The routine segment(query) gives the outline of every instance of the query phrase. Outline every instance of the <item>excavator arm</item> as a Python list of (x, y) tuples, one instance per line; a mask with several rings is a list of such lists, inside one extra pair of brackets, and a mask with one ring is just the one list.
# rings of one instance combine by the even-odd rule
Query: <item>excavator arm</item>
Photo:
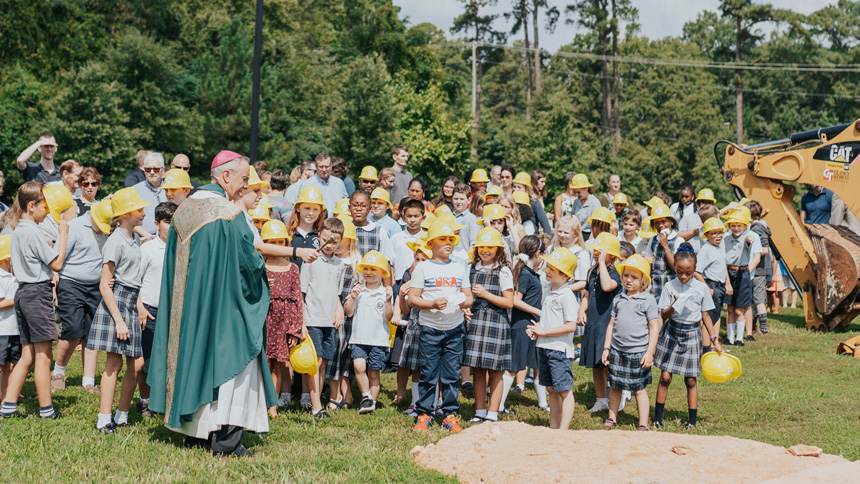
[(821, 185), (838, 195), (856, 217), (860, 212), (860, 120), (852, 123), (793, 134), (789, 138), (750, 146), (740, 146), (728, 141), (719, 141), (714, 148), (717, 155), (720, 145), (726, 144), (724, 161), (717, 160), (724, 179), (747, 197), (761, 203), (763, 218), (772, 232), (772, 241), (802, 292), (807, 328), (815, 330), (833, 330), (845, 328), (860, 312), (860, 304), (857, 300), (860, 289), (860, 237), (846, 228), (822, 224), (803, 224), (793, 202), (797, 184)]

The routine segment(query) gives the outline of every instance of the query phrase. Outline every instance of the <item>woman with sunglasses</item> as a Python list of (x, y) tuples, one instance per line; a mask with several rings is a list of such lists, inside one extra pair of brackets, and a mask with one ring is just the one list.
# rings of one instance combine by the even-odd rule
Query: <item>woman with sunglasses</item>
[(75, 217), (83, 215), (90, 210), (91, 206), (99, 201), (96, 197), (97, 191), (101, 183), (101, 177), (97, 170), (93, 167), (86, 167), (82, 170), (78, 179), (78, 183), (80, 187), (80, 196), (75, 199), (77, 209)]

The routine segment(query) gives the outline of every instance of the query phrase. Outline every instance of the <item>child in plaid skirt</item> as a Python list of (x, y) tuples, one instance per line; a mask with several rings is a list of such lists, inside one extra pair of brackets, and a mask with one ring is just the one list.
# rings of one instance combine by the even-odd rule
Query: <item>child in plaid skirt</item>
[[(143, 365), (142, 335), (143, 331), (136, 304), (142, 282), (140, 240), (134, 229), (142, 225), (144, 214), (143, 208), (151, 204), (140, 199), (134, 188), (125, 188), (115, 193), (111, 201), (113, 216), (111, 225), (114, 230), (103, 247), (103, 262), (100, 289), (103, 300), (96, 311), (87, 341), (88, 348), (107, 352), (102, 381), (98, 419), (94, 429), (103, 433), (114, 433), (115, 429), (129, 424), (128, 416), (129, 408), (136, 386), (137, 375)], [(123, 365), (124, 356), (127, 367), (122, 384), (120, 398), (115, 417), (111, 417), (118, 375)], [(115, 279), (112, 289), (109, 283)]]
[[(474, 388), (476, 413), (471, 422), (497, 421), (503, 390), (502, 373), (511, 369), (511, 346), (510, 323), (508, 313), (513, 307), (514, 298), (513, 289), (513, 275), (507, 261), (505, 244), (499, 231), (491, 227), (486, 227), (479, 232), (473, 250), (470, 277), (474, 299), (471, 318), (467, 330), (463, 366), (474, 368)], [(489, 409), (487, 409), (486, 394), (488, 383), (490, 388)]]
[(657, 204), (651, 211), (649, 222), (651, 227), (659, 233), (650, 239), (644, 254), (651, 262), (651, 293), (659, 300), (664, 285), (675, 277), (674, 254), (682, 239), (678, 235), (678, 225), (668, 206)]
[(675, 269), (677, 277), (665, 286), (658, 305), (665, 323), (661, 329), (654, 360), (654, 364), (662, 370), (656, 398), (654, 422), (655, 427), (662, 426), (664, 406), (673, 374), (683, 376), (685, 381), (689, 411), (689, 419), (684, 428), (688, 429), (696, 426), (698, 401), (697, 378), (700, 368), (700, 360), (702, 352), (702, 333), (700, 329), (700, 322), (704, 324), (716, 351), (722, 355), (722, 348), (717, 340), (717, 334), (712, 324), (709, 313), (714, 307), (708, 286), (693, 277), (696, 267), (697, 257), (690, 243), (683, 243), (675, 255)]

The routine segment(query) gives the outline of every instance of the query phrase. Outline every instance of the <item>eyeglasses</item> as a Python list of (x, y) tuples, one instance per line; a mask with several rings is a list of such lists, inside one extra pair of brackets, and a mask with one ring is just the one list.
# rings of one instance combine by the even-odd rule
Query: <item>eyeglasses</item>
[(183, 170), (187, 172), (191, 171), (190, 170), (190, 166), (187, 167), (179, 166), (174, 167), (174, 168)]
[(100, 182), (92, 181), (86, 181), (80, 183), (81, 187), (84, 188), (96, 187), (100, 186)]
[(162, 168), (160, 167), (151, 167), (147, 168), (142, 169), (147, 173), (156, 173), (162, 170)]

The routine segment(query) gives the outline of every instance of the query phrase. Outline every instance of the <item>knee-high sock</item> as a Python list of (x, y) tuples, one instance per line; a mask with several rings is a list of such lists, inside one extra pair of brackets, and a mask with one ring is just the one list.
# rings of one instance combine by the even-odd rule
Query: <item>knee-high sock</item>
[(534, 385), (538, 400), (538, 405), (541, 407), (545, 407), (548, 405), (547, 400), (547, 391), (546, 387), (540, 384), (536, 378), (534, 384)]
[(729, 343), (733, 343), (735, 340), (735, 326), (737, 326), (733, 323), (731, 324), (727, 324), (726, 326), (727, 332), (727, 336)]
[(501, 402), (499, 407), (499, 411), (506, 409), (505, 405), (506, 399), (508, 395), (515, 380), (513, 377), (509, 376), (506, 371), (503, 375), (503, 393), (501, 398)]
[(743, 341), (744, 336), (745, 332), (745, 320), (735, 322), (736, 326), (735, 333), (736, 331), (736, 337), (735, 341)]

